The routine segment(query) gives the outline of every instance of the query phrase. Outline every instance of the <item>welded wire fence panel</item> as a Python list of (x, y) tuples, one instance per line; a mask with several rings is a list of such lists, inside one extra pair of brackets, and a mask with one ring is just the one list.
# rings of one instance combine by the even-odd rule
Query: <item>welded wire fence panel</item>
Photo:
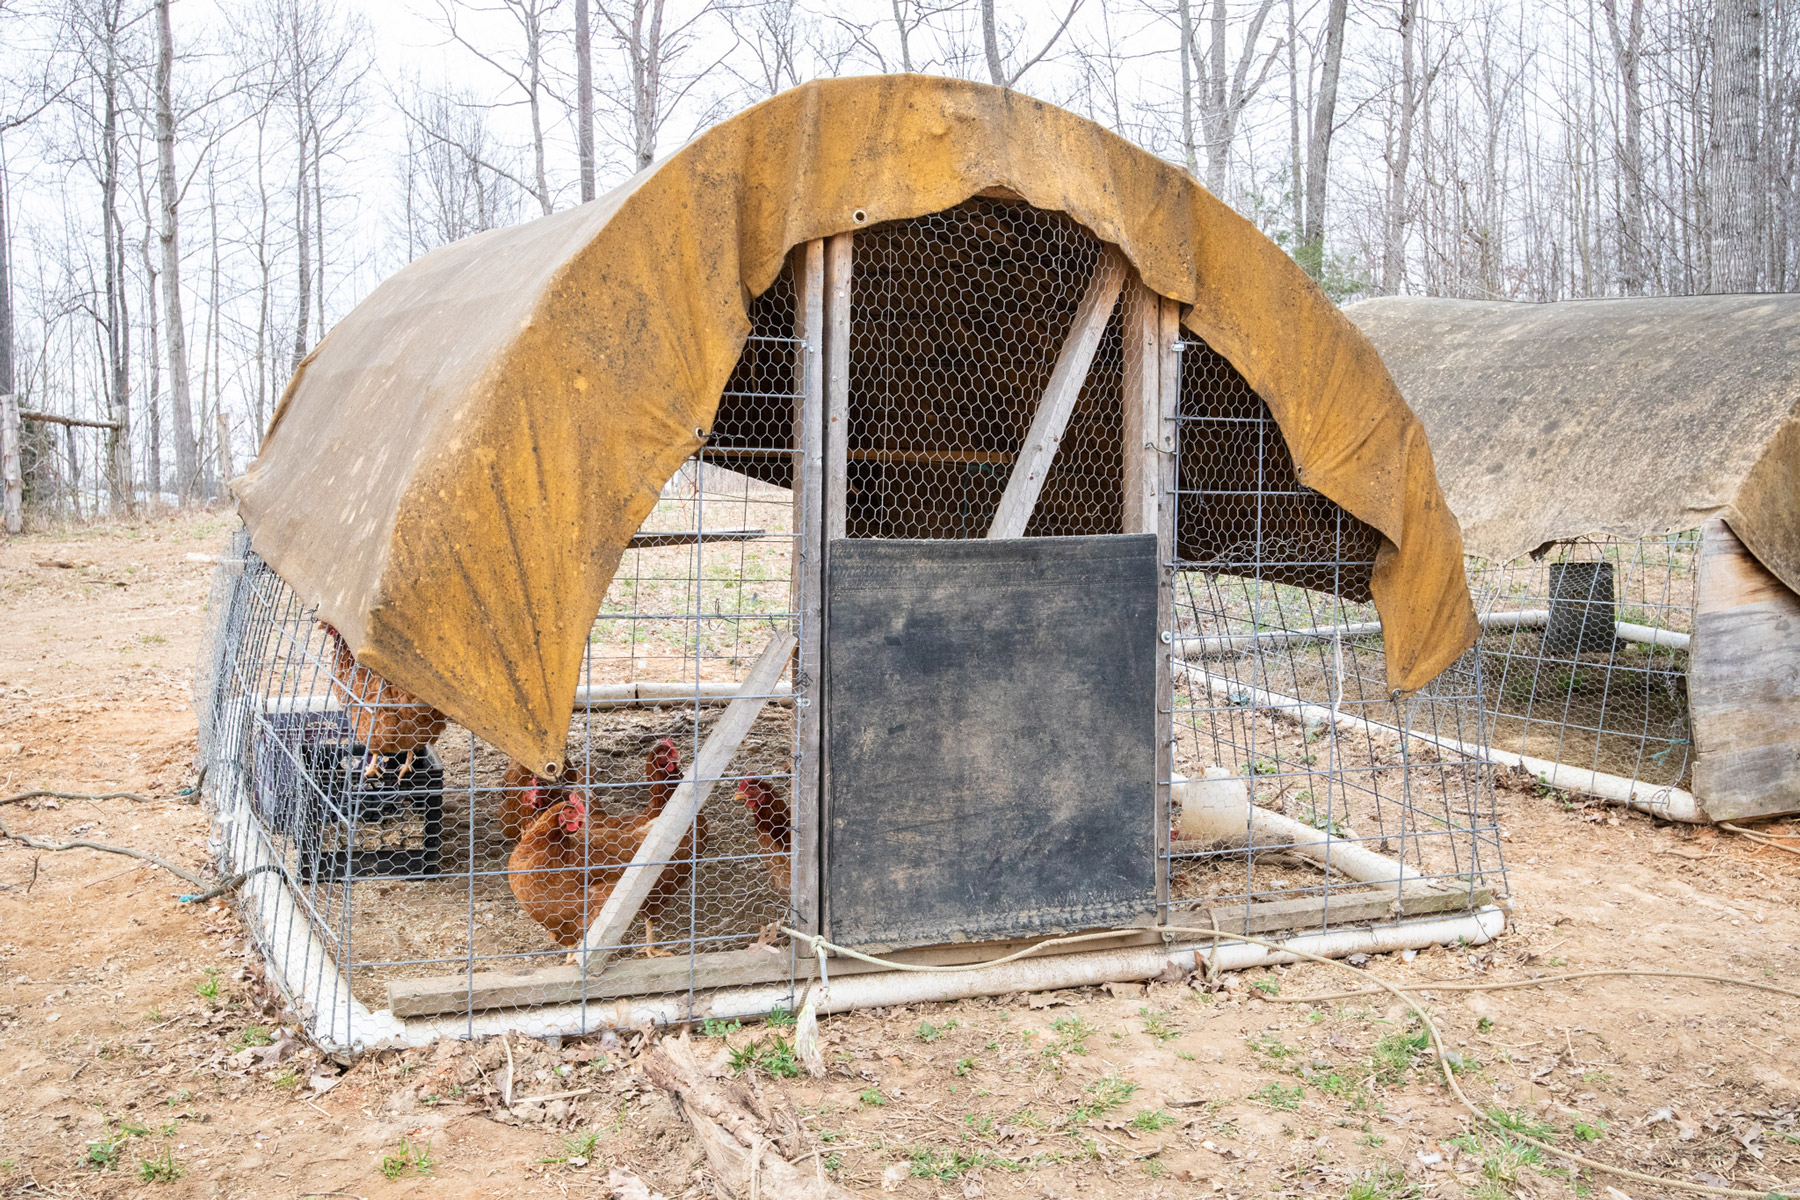
[[(1385, 892), (1423, 911), (1436, 901), (1409, 895), (1422, 889), (1474, 896), (1503, 884), (1490, 770), (1482, 755), (1481, 660), (1471, 653), (1414, 697), (1397, 701), (1388, 688), (1380, 622), (1368, 591), (1379, 537), (1373, 529), (1299, 481), (1290, 453), (1268, 408), (1229, 363), (1202, 342), (1182, 344), (1178, 422), (1174, 672), (1175, 774), (1195, 782), (1178, 785), (1169, 844), (1169, 905), (1177, 917), (1185, 911), (1231, 912), (1254, 901), (1311, 899), (1317, 928), (1369, 920), (1369, 893)], [(1295, 851), (1298, 838), (1369, 850), (1402, 864), (1374, 883), (1317, 861), (1331, 850)]]
[(1533, 555), (1503, 564), (1469, 559), (1469, 579), (1483, 627), (1480, 649), (1486, 675), (1493, 744), (1497, 748), (1662, 787), (1691, 788), (1692, 746), (1687, 704), (1686, 677), (1694, 611), (1699, 533), (1695, 531), (1642, 539), (1595, 537), (1556, 542)]

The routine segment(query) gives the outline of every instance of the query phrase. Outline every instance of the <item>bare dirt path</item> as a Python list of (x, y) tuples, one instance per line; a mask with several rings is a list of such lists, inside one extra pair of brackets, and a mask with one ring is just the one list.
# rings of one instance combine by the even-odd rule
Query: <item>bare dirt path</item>
[[(289, 1038), (236, 918), (222, 902), (194, 911), (172, 899), (185, 886), (154, 868), (93, 852), (42, 853), (0, 843), (0, 1196), (613, 1196), (619, 1167), (670, 1197), (720, 1195), (683, 1123), (637, 1069), (648, 1030), (554, 1046), (515, 1038), (515, 1097), (593, 1089), (554, 1104), (499, 1105), (500, 1043), (370, 1055), (344, 1070)], [(1531, 1197), (1677, 1194), (1595, 1175), (1576, 1178), (1520, 1142), (1477, 1131), (1443, 1091), (1405, 1011), (1385, 998), (1308, 1008), (1271, 1000), (1341, 988), (1341, 972), (1307, 965), (1232, 979), (1216, 993), (1180, 981), (855, 1014), (821, 1022), (829, 1073), (822, 1081), (785, 1078), (784, 1027), (715, 1028), (700, 1050), (729, 1073), (731, 1052), (795, 1111), (822, 1166), (853, 1192), (904, 1197)], [(0, 795), (32, 787), (137, 791), (170, 799), (10, 805), (0, 815), (21, 831), (129, 844), (206, 872), (204, 818), (178, 792), (190, 782), (194, 740), (189, 688), (211, 567), (230, 522), (202, 514), (0, 544)], [(1434, 997), (1430, 1006), (1456, 1047), (1464, 1087), (1520, 1125), (1600, 1159), (1700, 1182), (1800, 1192), (1800, 1001), (1689, 982), (1604, 980), (1547, 989)], [(1713, 972), (1800, 986), (1800, 857), (1570, 801), (1515, 782), (1499, 798), (1515, 908), (1513, 929), (1496, 945), (1373, 959), (1368, 969), (1412, 984), (1620, 966)]]

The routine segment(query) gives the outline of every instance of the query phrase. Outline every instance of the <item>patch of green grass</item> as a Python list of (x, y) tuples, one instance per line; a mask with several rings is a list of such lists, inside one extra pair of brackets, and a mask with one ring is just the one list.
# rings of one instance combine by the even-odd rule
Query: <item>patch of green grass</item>
[(1481, 1017), (1477, 1023), (1477, 1032), (1484, 1034), (1491, 1032), (1494, 1027), (1494, 1023), (1492, 1019), (1487, 1017)]
[(1415, 1186), (1408, 1184), (1401, 1169), (1389, 1164), (1364, 1173), (1351, 1183), (1345, 1194), (1345, 1200), (1395, 1200), (1420, 1195), (1419, 1189)]
[(245, 1027), (239, 1034), (238, 1043), (239, 1047), (259, 1047), (271, 1045), (274, 1039), (271, 1031), (260, 1025), (252, 1024)]
[(1182, 1035), (1182, 1026), (1170, 1023), (1168, 1014), (1145, 1007), (1139, 1009), (1139, 1014), (1144, 1020), (1144, 1032), (1160, 1043), (1165, 1043)]
[(1397, 1084), (1404, 1082), (1416, 1059), (1429, 1045), (1429, 1034), (1422, 1029), (1415, 1033), (1396, 1033), (1387, 1035), (1378, 1041), (1373, 1051), (1370, 1063), (1373, 1077), (1380, 1083)]
[(86, 1164), (96, 1170), (111, 1170), (117, 1168), (122, 1149), (128, 1140), (128, 1135), (120, 1132), (110, 1133), (98, 1140), (87, 1142), (84, 1160)]
[(1275, 995), (1279, 993), (1280, 987), (1279, 980), (1271, 976), (1263, 979), (1252, 981), (1251, 988), (1268, 995)]
[(1250, 1098), (1262, 1101), (1277, 1111), (1297, 1111), (1300, 1102), (1304, 1095), (1304, 1086), (1296, 1083), (1290, 1087), (1271, 1081), (1252, 1094)]
[(1041, 1056), (1060, 1077), (1064, 1057), (1071, 1054), (1085, 1056), (1088, 1052), (1085, 1040), (1098, 1032), (1097, 1027), (1076, 1016), (1058, 1018), (1051, 1024), (1055, 1040), (1039, 1052)]
[(1117, 1074), (1110, 1074), (1088, 1085), (1084, 1090), (1085, 1099), (1078, 1105), (1069, 1118), (1070, 1123), (1078, 1124), (1112, 1112), (1124, 1105), (1138, 1089), (1138, 1085)]
[(139, 1160), (138, 1177), (146, 1183), (171, 1183), (181, 1178), (185, 1173), (185, 1169), (173, 1158), (172, 1149), (165, 1143), (161, 1155)]
[(723, 1039), (742, 1029), (742, 1022), (738, 1020), (724, 1021), (707, 1017), (702, 1023), (702, 1035), (709, 1038)]
[(843, 1160), (841, 1154), (834, 1153), (824, 1156), (822, 1164), (827, 1171), (836, 1171), (841, 1169)]
[(888, 1102), (877, 1087), (870, 1087), (863, 1090), (859, 1095), (859, 1103), (864, 1106), (871, 1107), (882, 1107)]
[(1355, 1139), (1356, 1144), (1371, 1148), (1378, 1148), (1386, 1143), (1386, 1138), (1382, 1135), (1371, 1132), (1362, 1135)]
[(1606, 1124), (1602, 1119), (1591, 1123), (1583, 1120), (1576, 1120), (1573, 1125), (1573, 1133), (1578, 1140), (1586, 1142), (1592, 1142), (1600, 1140), (1604, 1135)]
[[(1343, 823), (1333, 818), (1328, 811), (1322, 812), (1313, 806), (1302, 819), (1308, 826), (1327, 833), (1332, 837), (1342, 838), (1346, 835)], [(1308, 755), (1309, 760), (1315, 756)]]
[(1293, 1056), (1298, 1053), (1297, 1049), (1285, 1045), (1277, 1035), (1272, 1033), (1264, 1033), (1250, 1039), (1247, 1043), (1249, 1049), (1268, 1058), (1279, 1061)]
[(159, 1024), (162, 1020), (162, 1015), (157, 1007), (152, 1007), (144, 1014), (144, 1019), (147, 1024)]
[(271, 1085), (281, 1090), (292, 1091), (296, 1089), (300, 1081), (298, 1072), (293, 1067), (286, 1067), (270, 1079)]
[(1140, 1111), (1130, 1121), (1132, 1127), (1143, 1132), (1155, 1133), (1176, 1124), (1176, 1119), (1159, 1108)]
[(390, 1181), (397, 1180), (410, 1174), (423, 1175), (431, 1173), (434, 1164), (429, 1142), (422, 1146), (415, 1146), (408, 1139), (402, 1138), (397, 1154), (384, 1156), (381, 1160), (379, 1171)]
[(971, 1058), (963, 1058), (958, 1060), (955, 1065), (954, 1072), (957, 1076), (962, 1077), (967, 1076), (975, 1065), (975, 1059)]
[(993, 1167), (1014, 1171), (1026, 1170), (1030, 1164), (1016, 1162), (981, 1149), (969, 1150), (958, 1149), (950, 1150), (922, 1147), (913, 1150), (910, 1156), (910, 1172), (912, 1177), (934, 1179), (942, 1181), (956, 1179), (970, 1171)]
[(800, 1067), (794, 1056), (792, 1043), (779, 1035), (771, 1035), (732, 1050), (729, 1054), (729, 1063), (734, 1072), (740, 1073), (759, 1068), (774, 1078), (796, 1078), (801, 1074)]
[(926, 1021), (921, 1021), (915, 1031), (915, 1035), (919, 1041), (929, 1043), (937, 1041), (956, 1028), (958, 1023), (954, 1020), (949, 1020), (939, 1027)]
[(798, 1017), (783, 1006), (775, 1006), (769, 1013), (766, 1020), (768, 1025), (775, 1028), (782, 1028), (794, 1026)]
[(1494, 1124), (1515, 1133), (1542, 1140), (1556, 1136), (1557, 1131), (1554, 1126), (1535, 1119), (1528, 1115), (1511, 1113), (1499, 1108), (1489, 1108), (1486, 1114)]
[(220, 993), (220, 986), (217, 968), (207, 968), (204, 973), (204, 978), (194, 985), (195, 994), (206, 1000), (216, 1000)]
[(601, 1135), (597, 1130), (588, 1129), (561, 1139), (564, 1153), (558, 1156), (552, 1156), (539, 1159), (539, 1163), (562, 1163), (580, 1166), (590, 1163), (596, 1156), (595, 1151)]

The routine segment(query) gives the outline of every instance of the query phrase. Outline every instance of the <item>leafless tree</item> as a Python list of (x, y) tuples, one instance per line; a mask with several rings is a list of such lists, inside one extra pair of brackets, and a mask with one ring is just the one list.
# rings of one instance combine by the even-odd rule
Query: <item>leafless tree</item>
[(1715, 0), (1713, 19), (1713, 47), (1711, 137), (1709, 152), (1710, 250), (1713, 291), (1752, 291), (1758, 285), (1759, 146), (1763, 35), (1762, 0)]

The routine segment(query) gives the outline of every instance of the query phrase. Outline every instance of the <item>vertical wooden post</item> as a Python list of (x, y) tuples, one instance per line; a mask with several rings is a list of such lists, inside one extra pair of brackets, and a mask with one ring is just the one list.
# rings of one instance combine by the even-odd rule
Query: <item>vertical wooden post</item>
[(3, 522), (5, 532), (10, 535), (22, 533), (22, 456), (21, 431), (18, 400), (15, 394), (0, 395), (0, 488), (3, 492)]
[[(1182, 358), (1176, 347), (1180, 339), (1180, 304), (1174, 300), (1146, 295), (1146, 309), (1153, 310), (1155, 323), (1156, 401), (1153, 409), (1146, 403), (1142, 432), (1148, 434), (1141, 452), (1142, 470), (1152, 475), (1154, 531), (1157, 537), (1159, 641), (1156, 670), (1157, 719), (1156, 792), (1157, 844), (1166, 849), (1171, 817), (1170, 785), (1174, 769), (1175, 719), (1171, 664), (1176, 622), (1175, 602), (1177, 543), (1177, 447)], [(1164, 918), (1169, 898), (1168, 859), (1159, 848), (1156, 887)]]
[(819, 842), (822, 757), (821, 722), (822, 718), (824, 561), (823, 479), (824, 457), (825, 244), (821, 239), (808, 242), (795, 260), (796, 334), (803, 341), (799, 358), (799, 392), (795, 414), (793, 470), (795, 552), (791, 560), (800, 646), (794, 680), (797, 753), (793, 786), (793, 848), (792, 899), (798, 928), (816, 932), (819, 913)]
[[(824, 513), (820, 581), (822, 589), (828, 567), (831, 541), (847, 537), (847, 482), (852, 281), (854, 251), (853, 234), (843, 232), (828, 239), (825, 246), (823, 335), (824, 357)], [(820, 782), (814, 876), (818, 897), (817, 918), (820, 932), (829, 932), (828, 884), (824, 866), (831, 802), (831, 765), (826, 739), (830, 700), (828, 688), (820, 688)], [(820, 673), (824, 676), (830, 619), (828, 604), (822, 611)]]
[(847, 535), (847, 479), (845, 474), (848, 452), (850, 317), (853, 250), (853, 234), (843, 233), (827, 240), (825, 269), (826, 306), (825, 317), (826, 465), (826, 540), (842, 538)]

